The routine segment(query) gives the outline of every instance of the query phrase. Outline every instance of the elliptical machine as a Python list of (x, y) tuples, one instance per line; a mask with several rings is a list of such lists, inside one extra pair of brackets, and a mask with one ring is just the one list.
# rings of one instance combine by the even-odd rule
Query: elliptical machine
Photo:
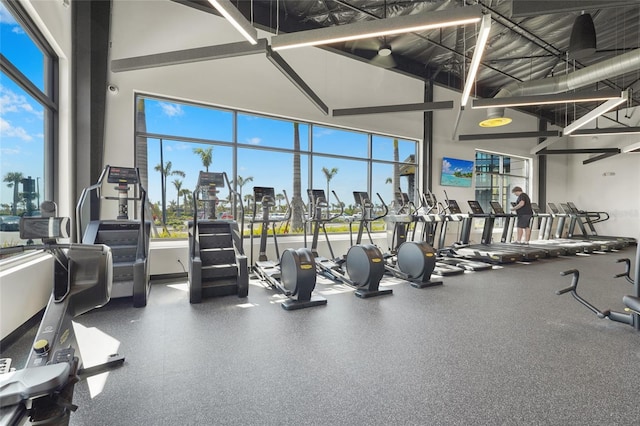
[[(283, 218), (270, 218), (270, 210), (276, 205), (275, 198), (275, 191), (273, 187), (255, 187), (253, 189), (253, 210), (250, 222), (250, 247), (253, 270), (259, 279), (289, 298), (280, 305), (286, 310), (294, 310), (327, 304), (327, 299), (312, 294), (316, 284), (315, 261), (313, 255), (308, 248), (286, 249), (280, 257), (275, 223), (283, 221)], [(254, 227), (257, 223), (261, 225), (259, 254), (257, 261), (253, 262), (253, 250)], [(268, 231), (271, 226), (272, 232), (272, 237), (275, 250), (279, 262), (269, 260), (266, 253)], [(291, 207), (285, 192), (283, 191), (288, 209), (284, 221), (288, 222), (291, 216)]]
[[(211, 297), (237, 294), (241, 298), (247, 297), (249, 288), (248, 267), (247, 257), (244, 253), (242, 236), (235, 220), (229, 220), (217, 219), (216, 208), (218, 188), (228, 187), (231, 198), (235, 201), (237, 193), (232, 188), (225, 172), (206, 172), (200, 171), (197, 185), (193, 193), (194, 211), (193, 221), (189, 221), (189, 250), (190, 254), (188, 279), (190, 303), (200, 303), (204, 295)], [(207, 199), (201, 202), (199, 197), (203, 191), (207, 195)], [(199, 216), (199, 204), (203, 204), (202, 220)], [(241, 221), (244, 221), (244, 210), (241, 202)]]
[[(113, 285), (112, 298), (133, 297), (133, 307), (146, 307), (150, 290), (150, 280), (148, 263), (151, 222), (145, 220), (146, 191), (142, 185), (138, 168), (114, 167), (107, 165), (103, 170), (98, 180), (95, 184), (84, 189), (76, 207), (76, 222), (78, 240), (85, 244), (105, 244), (111, 248), (113, 255)], [(102, 200), (118, 200), (118, 215), (116, 220), (93, 220), (89, 222), (83, 234), (81, 220), (84, 203), (91, 191), (96, 191), (100, 208)], [(128, 205), (129, 201), (139, 202), (139, 220), (129, 220)], [(116, 183), (115, 189), (118, 196), (103, 195), (103, 183), (106, 177), (107, 183)], [(134, 187), (134, 196), (129, 196), (130, 186)]]
[[(384, 218), (387, 224), (387, 241), (389, 246), (388, 251), (385, 255), (385, 267), (388, 272), (397, 277), (410, 282), (413, 287), (422, 288), (435, 286), (444, 284), (441, 280), (431, 280), (431, 276), (436, 267), (436, 251), (426, 242), (409, 241), (408, 238), (410, 225), (415, 222), (415, 217), (412, 213), (410, 201), (407, 194), (400, 191), (395, 193), (396, 197), (394, 204), (398, 206), (393, 213), (389, 214), (389, 208), (380, 195), (377, 194), (385, 210)], [(361, 196), (361, 200), (367, 200)], [(369, 226), (366, 231), (369, 232)]]
[[(45, 201), (41, 206), (42, 217), (23, 217), (20, 221), (20, 239), (42, 239), (42, 245), (30, 245), (20, 249), (44, 249), (52, 255), (54, 260), (52, 292), (24, 368), (20, 370), (11, 370), (0, 375), (0, 425), (46, 424), (68, 425), (70, 414), (78, 408), (73, 402), (74, 386), (78, 381), (124, 363), (124, 357), (117, 354), (109, 355), (106, 362), (89, 368), (84, 368), (73, 327), (72, 320), (79, 315), (104, 305), (109, 301), (112, 287), (112, 253), (107, 245), (59, 244), (56, 238), (69, 238), (70, 218), (56, 216), (55, 202)], [(3, 359), (1, 364), (10, 365), (10, 359)]]
[[(309, 189), (308, 192), (311, 215), (309, 221), (312, 225), (312, 243), (311, 247), (318, 273), (335, 282), (340, 282), (355, 288), (355, 295), (360, 298), (367, 298), (384, 295), (392, 294), (392, 289), (382, 288), (378, 285), (385, 272), (383, 255), (379, 248), (372, 244), (353, 244), (352, 235), (350, 231), (351, 246), (343, 259), (337, 259), (334, 255), (333, 249), (330, 243), (326, 229), (326, 224), (340, 217), (344, 212), (344, 205), (333, 190), (332, 192), (341, 207), (340, 213), (323, 218), (322, 212), (329, 206), (323, 189)], [(319, 256), (317, 249), (320, 228), (322, 229), (331, 255), (331, 259)]]
[(572, 275), (572, 281), (570, 286), (564, 289), (556, 291), (557, 295), (569, 293), (580, 303), (594, 313), (601, 319), (607, 318), (612, 321), (630, 325), (640, 332), (640, 249), (637, 249), (635, 263), (635, 277), (630, 277), (630, 259), (624, 259), (618, 261), (626, 263), (626, 272), (615, 275), (616, 278), (625, 277), (633, 286), (633, 294), (623, 296), (622, 302), (626, 307), (624, 312), (613, 311), (608, 309), (603, 311), (600, 310), (580, 296), (577, 292), (577, 288), (579, 280), (579, 271), (575, 269), (562, 272), (561, 276)]

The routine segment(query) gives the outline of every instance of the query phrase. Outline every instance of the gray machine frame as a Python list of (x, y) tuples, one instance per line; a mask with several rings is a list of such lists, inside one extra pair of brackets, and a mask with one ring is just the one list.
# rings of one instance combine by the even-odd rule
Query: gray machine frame
[[(125, 358), (118, 354), (109, 355), (104, 363), (84, 369), (72, 322), (75, 317), (106, 304), (110, 299), (112, 284), (112, 257), (110, 248), (105, 245), (58, 244), (55, 238), (67, 238), (69, 233), (69, 218), (47, 217), (22, 217), (20, 223), (20, 235), (22, 239), (43, 238), (43, 245), (26, 247), (44, 249), (54, 257), (52, 292), (24, 368), (0, 374), (0, 425), (47, 424), (68, 425), (70, 414), (78, 408), (73, 402), (74, 386), (79, 380), (122, 364)], [(11, 361), (4, 359), (3, 364), (8, 365)]]
[[(131, 233), (131, 227), (137, 225), (137, 240), (135, 250), (135, 259), (132, 266), (132, 280), (120, 281), (114, 278), (114, 285), (113, 298), (126, 297), (132, 297), (134, 307), (146, 307), (150, 291), (149, 252), (149, 243), (151, 228), (151, 223), (145, 220), (145, 210), (147, 199), (146, 191), (142, 184), (138, 168), (120, 167), (106, 165), (96, 183), (86, 188), (82, 192), (76, 207), (76, 216), (77, 238), (84, 244), (94, 244), (102, 227), (109, 227), (111, 233)], [(93, 220), (88, 223), (83, 234), (82, 229), (82, 213), (87, 197), (92, 191), (96, 192), (99, 201), (104, 200), (118, 201), (119, 205), (118, 216), (116, 220)], [(106, 177), (108, 183), (117, 183), (118, 197), (102, 196), (102, 188)], [(130, 220), (128, 216), (128, 201), (138, 202), (140, 206), (139, 217), (138, 221)], [(114, 254), (114, 268), (119, 268), (122, 263), (117, 255), (120, 250), (127, 251), (128, 247), (119, 247), (118, 238), (114, 238), (113, 250)], [(128, 196), (129, 185), (134, 185), (138, 194), (132, 197)], [(127, 261), (124, 267), (129, 267)]]

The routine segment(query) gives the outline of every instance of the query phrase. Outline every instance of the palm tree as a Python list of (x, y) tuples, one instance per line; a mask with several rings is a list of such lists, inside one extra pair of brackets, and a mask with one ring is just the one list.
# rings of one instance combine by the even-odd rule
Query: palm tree
[(304, 203), (302, 199), (301, 182), (300, 148), (299, 123), (294, 122), (294, 146), (293, 169), (293, 194), (291, 202), (292, 209), (291, 226), (293, 231), (301, 230), (303, 228), (304, 220)]
[(162, 222), (166, 227), (166, 180), (168, 176), (172, 176), (176, 175), (184, 178), (186, 175), (183, 171), (177, 170), (172, 170), (172, 162), (168, 161), (164, 166), (164, 168), (162, 164), (157, 164), (153, 170), (157, 171), (161, 173), (161, 181), (162, 203)]
[(393, 139), (393, 159), (394, 163), (393, 168), (393, 189), (392, 194), (399, 190), (400, 186), (400, 167), (399, 158), (398, 139)]
[(324, 167), (323, 166), (322, 171), (324, 174), (327, 181), (327, 190), (326, 194), (327, 202), (327, 217), (331, 216), (330, 215), (330, 205), (329, 201), (330, 197), (330, 180), (337, 174), (338, 170), (339, 169), (334, 167), (330, 171), (328, 168)]
[(275, 197), (277, 202), (278, 202), (278, 209), (280, 212), (281, 208), (281, 203), (285, 198), (283, 194), (281, 193), (277, 193)]
[(246, 194), (244, 197), (244, 199), (247, 203), (247, 210), (249, 210), (251, 206), (250, 205), (251, 201), (253, 201), (253, 195), (251, 194)]
[(185, 212), (186, 213), (190, 204), (191, 204), (189, 200), (192, 194), (192, 193), (189, 189), (185, 188), (184, 189), (180, 189), (178, 192), (178, 197), (183, 197), (183, 204)]
[(244, 178), (238, 174), (237, 179), (238, 192), (241, 200), (242, 198), (242, 190), (243, 186), (252, 181), (253, 181), (253, 177), (249, 176), (251, 177)]
[(11, 214), (16, 217), (17, 214), (17, 205), (20, 199), (19, 193), (19, 189), (18, 185), (23, 178), (23, 174), (20, 172), (9, 172), (3, 177), (3, 182), (7, 183), (7, 187), (13, 188), (13, 202), (11, 208)]
[(176, 189), (177, 193), (177, 198), (176, 205), (177, 205), (176, 209), (176, 213), (178, 214), (180, 205), (179, 204), (180, 198), (180, 194), (182, 187), (183, 181), (179, 179), (174, 179), (172, 183)]
[(209, 166), (211, 165), (212, 161), (212, 147), (210, 147), (205, 149), (201, 148), (194, 148), (193, 151), (196, 154), (200, 156), (202, 163), (205, 168), (205, 171), (208, 172), (209, 170)]

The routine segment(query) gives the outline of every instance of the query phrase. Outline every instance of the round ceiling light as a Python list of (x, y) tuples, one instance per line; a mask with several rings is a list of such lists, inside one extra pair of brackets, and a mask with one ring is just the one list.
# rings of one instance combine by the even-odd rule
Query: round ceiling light
[(378, 54), (381, 56), (385, 57), (391, 55), (392, 51), (390, 46), (386, 45), (384, 46), (383, 46), (378, 50)]
[(494, 117), (492, 118), (487, 118), (487, 119), (480, 122), (479, 125), (481, 127), (498, 127), (506, 125), (512, 122), (512, 119), (507, 117)]

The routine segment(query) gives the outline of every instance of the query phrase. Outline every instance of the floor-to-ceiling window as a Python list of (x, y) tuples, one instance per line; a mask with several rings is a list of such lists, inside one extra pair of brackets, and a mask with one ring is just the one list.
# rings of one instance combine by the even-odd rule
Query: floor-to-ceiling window
[[(185, 224), (194, 214), (190, 193), (194, 191), (199, 171), (224, 172), (239, 195), (237, 203), (225, 199), (227, 190), (216, 203), (217, 217), (232, 215), (238, 217), (243, 207), (247, 221), (253, 213), (253, 186), (274, 187), (278, 212), (286, 218), (287, 202), (294, 204), (295, 196), (307, 204), (307, 189), (323, 189), (328, 195), (329, 206), (327, 214), (336, 215), (343, 211), (346, 222), (358, 214), (353, 191), (368, 191), (377, 207), (382, 211), (382, 203), (376, 194), (389, 204), (398, 190), (409, 193), (412, 198), (416, 189), (417, 142), (359, 131), (337, 128), (197, 104), (192, 104), (142, 95), (137, 96), (136, 142), (136, 164), (143, 168), (146, 163), (146, 171), (141, 171), (146, 185), (155, 226), (162, 231), (155, 234), (178, 238), (186, 236)], [(280, 227), (288, 232), (302, 232), (293, 225)], [(299, 193), (296, 189), (295, 181), (300, 181)]]
[(477, 150), (475, 161), (475, 185), (476, 199), (481, 205), (484, 211), (488, 213), (492, 211), (490, 201), (498, 201), (506, 212), (510, 211), (510, 203), (514, 197), (511, 192), (515, 186), (519, 186), (526, 192), (530, 192), (529, 184), (531, 167), (530, 164), (530, 159), (511, 155), (501, 154)]
[(56, 92), (57, 58), (51, 48), (18, 2), (0, 2), (0, 135), (1, 143), (0, 168), (2, 172), (2, 180), (0, 188), (0, 246), (8, 247), (25, 243), (19, 239), (18, 229), (20, 216), (39, 215), (39, 204), (52, 194), (45, 193), (45, 188), (52, 188), (52, 155), (57, 116)]

